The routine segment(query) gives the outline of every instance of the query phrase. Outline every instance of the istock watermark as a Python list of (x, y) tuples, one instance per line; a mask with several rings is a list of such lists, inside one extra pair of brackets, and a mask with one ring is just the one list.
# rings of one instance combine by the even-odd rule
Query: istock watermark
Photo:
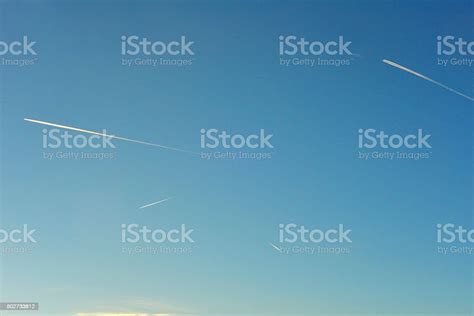
[(102, 134), (90, 135), (72, 133), (66, 130), (54, 128), (55, 129), (42, 129), (42, 136), (43, 158), (49, 160), (67, 160), (94, 159), (101, 160), (114, 158), (114, 153), (113, 151), (116, 147), (112, 141), (114, 137), (108, 135), (106, 130), (103, 130)]
[(335, 255), (350, 254), (352, 249), (351, 247), (352, 241), (351, 235), (352, 231), (351, 229), (346, 229), (343, 224), (339, 224), (336, 228), (325, 229), (317, 228), (307, 228), (306, 226), (293, 223), (287, 224), (279, 224), (278, 229), (278, 243), (270, 243), (271, 247), (276, 251), (282, 254), (299, 254), (316, 255), (333, 254)]
[(353, 59), (353, 54), (350, 48), (352, 42), (345, 40), (342, 35), (338, 36), (337, 39), (328, 41), (312, 40), (307, 40), (306, 38), (293, 35), (282, 35), (278, 37), (279, 43), (279, 65), (286, 67), (314, 67), (329, 66), (336, 67), (352, 65)]
[(38, 61), (37, 54), (35, 48), (36, 42), (29, 39), (27, 35), (24, 35), (21, 39), (17, 40), (9, 41), (0, 40), (0, 66), (16, 66), (21, 67), (34, 65)]
[(158, 228), (152, 228), (134, 223), (135, 224), (121, 224), (121, 244), (132, 244), (132, 246), (122, 246), (122, 252), (130, 255), (135, 254), (178, 254), (191, 253), (193, 250), (193, 245), (195, 241), (193, 237), (194, 229), (187, 228), (185, 224), (181, 224), (179, 227), (170, 229)]
[(382, 130), (377, 130), (372, 128), (364, 129), (362, 128), (358, 130), (358, 159), (367, 160), (393, 160), (397, 159), (402, 160), (421, 160), (430, 158), (432, 154), (431, 150), (432, 148), (430, 141), (432, 135), (425, 133), (422, 129), (418, 129), (414, 134), (403, 134), (405, 135), (388, 133)]
[(179, 67), (192, 66), (195, 62), (194, 41), (189, 40), (183, 35), (178, 38), (179, 39), (169, 41), (157, 40), (153, 40), (137, 35), (121, 35), (121, 53), (122, 57), (121, 64), (126, 67), (165, 67), (170, 66)]
[(208, 160), (213, 159), (222, 159), (229, 160), (246, 159), (263, 160), (272, 158), (272, 150), (274, 147), (272, 143), (273, 134), (267, 133), (264, 129), (260, 129), (257, 133), (247, 134), (231, 133), (227, 131), (213, 128), (207, 129), (204, 128), (200, 130), (200, 136), (201, 158)]
[(474, 252), (474, 229), (466, 228), (460, 225), (457, 225), (450, 223), (446, 224), (437, 224), (436, 229), (436, 240), (438, 245), (437, 252), (444, 255), (452, 254), (459, 255), (472, 255)]
[(33, 248), (31, 246), (37, 243), (35, 235), (36, 229), (30, 229), (26, 223), (21, 228), (0, 229), (0, 254), (4, 255), (13, 254), (18, 254), (31, 253)]
[(457, 67), (461, 66), (468, 67), (472, 67), (474, 63), (474, 41), (465, 40), (464, 38), (451, 35), (447, 35), (443, 36), (439, 35), (436, 38), (436, 42), (437, 64), (439, 66), (447, 67), (452, 66)]

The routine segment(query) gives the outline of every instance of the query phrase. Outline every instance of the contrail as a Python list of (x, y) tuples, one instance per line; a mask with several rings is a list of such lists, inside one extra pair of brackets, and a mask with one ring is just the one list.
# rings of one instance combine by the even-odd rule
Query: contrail
[(111, 135), (106, 134), (98, 132), (86, 130), (84, 129), (67, 126), (43, 121), (24, 118), (25, 121), (27, 121), (39, 124), (65, 129), (71, 130), (79, 132), (97, 135), (104, 137), (108, 137), (120, 140), (141, 144), (161, 148), (176, 151), (195, 154), (199, 155), (199, 153), (180, 149), (161, 145), (127, 138)]
[(163, 202), (167, 201), (173, 198), (174, 197), (170, 197), (166, 198), (162, 200), (157, 201), (140, 207), (138, 208), (141, 209), (152, 206), (158, 204), (159, 204)]
[(278, 247), (276, 246), (272, 243), (270, 243), (271, 246), (279, 252), (282, 253), (282, 250)]
[(441, 83), (419, 73), (407, 68), (396, 63), (385, 59), (381, 60), (387, 64), (412, 74), (418, 77), (426, 80), (443, 88), (449, 91), (466, 98), (471, 101), (474, 101), (474, 98), (464, 94)]

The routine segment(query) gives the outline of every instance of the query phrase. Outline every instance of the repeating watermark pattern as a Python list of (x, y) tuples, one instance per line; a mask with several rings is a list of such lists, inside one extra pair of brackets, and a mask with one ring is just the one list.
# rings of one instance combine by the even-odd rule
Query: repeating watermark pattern
[(195, 242), (193, 235), (194, 229), (187, 228), (185, 224), (181, 224), (179, 227), (170, 229), (156, 228), (152, 228), (133, 223), (135, 224), (121, 224), (121, 234), (122, 252), (130, 255), (135, 254), (180, 254), (191, 253), (193, 250), (193, 245)]
[(339, 224), (337, 228), (332, 229), (306, 228), (305, 226), (292, 223), (287, 224), (279, 224), (278, 230), (279, 234), (278, 244), (270, 243), (271, 247), (279, 253), (288, 255), (293, 254), (319, 255), (330, 254), (339, 255), (346, 254), (350, 254), (352, 249), (351, 229), (345, 229), (343, 224)]
[(21, 40), (8, 41), (0, 41), (0, 66), (15, 66), (20, 67), (31, 66), (37, 63), (38, 59), (37, 57), (37, 53), (35, 49), (36, 42), (29, 39), (27, 35), (24, 35)]
[(427, 159), (432, 156), (430, 140), (431, 136), (430, 134), (425, 134), (422, 129), (418, 129), (416, 134), (398, 135), (400, 134), (389, 134), (382, 130), (377, 130), (372, 128), (364, 129), (358, 129), (358, 158), (364, 160), (393, 160), (397, 159), (404, 160), (418, 160)]
[(346, 41), (342, 35), (338, 36), (337, 40), (323, 42), (316, 40), (310, 41), (303, 37), (299, 37), (294, 35), (281, 35), (279, 38), (279, 65), (286, 67), (307, 67), (330, 66), (336, 67), (352, 65), (353, 59), (353, 54), (350, 49), (351, 41)]
[[(42, 146), (44, 150), (42, 154), (42, 158), (49, 160), (78, 160), (82, 159), (86, 160), (91, 159), (96, 159), (101, 160), (114, 158), (114, 151), (109, 151), (117, 148), (112, 142), (113, 136), (108, 135), (106, 130), (103, 130), (102, 134), (94, 135), (88, 135), (73, 133), (62, 129), (54, 128), (52, 129), (42, 129)], [(88, 151), (83, 151), (84, 149), (88, 149)]]
[[(233, 160), (240, 159), (248, 159), (263, 160), (272, 158), (273, 153), (269, 150), (273, 149), (274, 147), (271, 141), (274, 134), (267, 133), (264, 129), (260, 129), (258, 133), (244, 135), (242, 134), (230, 133), (224, 130), (219, 130), (214, 128), (208, 129), (200, 129), (200, 136), (201, 158), (206, 160), (215, 159)], [(204, 151), (204, 150), (214, 149), (212, 151)]]
[(152, 41), (147, 38), (136, 35), (121, 35), (121, 53), (122, 57), (121, 64), (126, 67), (151, 67), (170, 66), (181, 67), (190, 66), (195, 63), (194, 41), (190, 41), (183, 35), (178, 40), (168, 41)]
[(467, 41), (461, 37), (457, 37), (452, 35), (447, 35), (443, 36), (439, 35), (436, 39), (437, 59), (437, 65), (445, 67), (454, 66), (461, 66), (472, 67), (474, 60), (474, 41)]
[(36, 234), (35, 236), (36, 229), (29, 229), (27, 224), (24, 224), (21, 228), (5, 229), (0, 229), (0, 255), (15, 254), (20, 254), (31, 253), (33, 250), (32, 245), (37, 244)]
[(471, 255), (474, 253), (474, 229), (467, 229), (460, 225), (456, 226), (455, 224), (450, 223), (446, 224), (437, 224), (437, 252), (444, 255), (452, 254), (459, 255), (459, 254), (464, 255), (464, 254)]

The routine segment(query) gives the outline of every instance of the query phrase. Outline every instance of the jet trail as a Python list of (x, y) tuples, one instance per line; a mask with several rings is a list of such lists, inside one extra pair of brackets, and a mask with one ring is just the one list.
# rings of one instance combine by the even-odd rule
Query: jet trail
[(199, 153), (180, 149), (161, 145), (127, 138), (111, 135), (106, 134), (98, 132), (86, 130), (84, 129), (67, 126), (43, 121), (24, 118), (25, 121), (31, 122), (44, 125), (51, 126), (64, 129), (101, 136), (126, 141), (146, 145), (165, 149), (199, 155)]
[(387, 64), (397, 68), (405, 71), (418, 77), (426, 80), (447, 90), (461, 96), (466, 98), (471, 101), (474, 101), (474, 98), (464, 94), (441, 83), (421, 74), (410, 69), (400, 65), (394, 62), (384, 59), (382, 61)]
[(276, 246), (272, 243), (270, 243), (270, 246), (277, 250), (278, 252), (282, 253), (282, 250), (278, 247)]
[(170, 197), (163, 199), (149, 204), (139, 207), (139, 209), (141, 209), (152, 206), (158, 204), (162, 203), (163, 202), (167, 201), (173, 198), (174, 197)]

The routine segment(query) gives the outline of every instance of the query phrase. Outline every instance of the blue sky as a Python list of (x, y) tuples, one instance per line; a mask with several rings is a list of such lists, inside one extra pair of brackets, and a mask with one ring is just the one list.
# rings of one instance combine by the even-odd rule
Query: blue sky
[[(38, 243), (30, 246), (31, 254), (1, 255), (0, 302), (40, 302), (40, 311), (34, 315), (112, 315), (120, 313), (223, 315), (358, 315), (381, 314), (468, 315), (473, 313), (473, 255), (437, 254), (436, 225), (445, 222), (472, 228), (472, 102), (417, 77), (380, 62), (385, 58), (420, 72), (472, 97), (473, 93), (472, 68), (465, 66), (437, 67), (436, 36), (452, 35), (472, 41), (472, 2), (382, 1), (291, 2), (285, 1), (108, 2), (1, 1), (0, 41), (16, 41), (25, 35), (36, 42), (37, 62), (29, 67), (0, 66), (1, 107), (1, 226), (7, 230), (27, 224), (36, 229)], [(116, 140), (113, 160), (44, 160), (41, 134), (44, 126), (23, 121), (24, 117), (87, 129), (169, 146), (200, 152), (200, 130), (213, 128), (246, 135), (264, 129), (273, 135), (271, 160), (204, 160), (194, 155)], [(342, 223), (353, 230), (350, 255), (281, 255), (268, 245), (278, 242), (278, 224), (290, 223), (327, 229)], [(291, 35), (327, 42), (342, 36), (351, 42), (352, 58), (350, 67), (283, 67), (279, 65), (278, 36)], [(357, 136), (360, 129), (373, 128), (395, 134), (411, 134), (420, 129), (431, 135), (429, 160), (358, 160)], [(121, 35), (135, 35), (168, 42), (184, 36), (193, 42), (193, 65), (184, 67), (122, 67)], [(119, 228), (126, 222), (171, 229), (184, 223), (195, 230), (191, 254), (123, 254)], [(141, 210), (137, 207), (171, 196), (172, 200)]]

